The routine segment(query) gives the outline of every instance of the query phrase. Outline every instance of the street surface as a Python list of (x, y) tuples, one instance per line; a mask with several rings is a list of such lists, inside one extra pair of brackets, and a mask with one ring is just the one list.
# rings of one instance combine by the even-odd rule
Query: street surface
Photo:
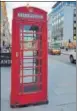
[(54, 55), (55, 56), (49, 55), (48, 58), (48, 92), (49, 104), (47, 105), (32, 106), (28, 107), (20, 108), (16, 108), (14, 109), (10, 108), (10, 82), (11, 72), (11, 68), (9, 67), (1, 68), (1, 111), (76, 111), (76, 64), (72, 64), (70, 63), (68, 55), (65, 55), (61, 54), (60, 56)]
[(56, 60), (62, 63), (73, 66), (76, 66), (76, 64), (74, 64), (70, 63), (69, 54), (61, 54), (60, 56), (58, 55), (50, 55), (54, 61), (55, 60)]

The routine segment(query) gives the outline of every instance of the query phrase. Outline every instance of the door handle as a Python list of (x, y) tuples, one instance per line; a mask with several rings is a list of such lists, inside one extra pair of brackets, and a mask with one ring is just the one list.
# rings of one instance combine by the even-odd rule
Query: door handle
[(16, 51), (16, 57), (20, 56), (19, 55), (18, 51), (17, 53)]

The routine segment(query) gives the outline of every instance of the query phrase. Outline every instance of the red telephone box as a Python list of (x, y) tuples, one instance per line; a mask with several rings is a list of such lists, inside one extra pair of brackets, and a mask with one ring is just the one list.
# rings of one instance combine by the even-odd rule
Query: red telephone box
[(11, 107), (21, 106), (25, 105), (34, 104), (48, 103), (47, 88), (47, 13), (44, 11), (40, 9), (32, 7), (20, 7), (13, 10), (12, 32), (12, 66), (11, 83), (11, 97), (10, 101)]

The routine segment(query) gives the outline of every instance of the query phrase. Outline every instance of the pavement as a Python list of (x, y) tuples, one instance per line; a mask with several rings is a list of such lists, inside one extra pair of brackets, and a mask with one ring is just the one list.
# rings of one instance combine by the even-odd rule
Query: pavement
[(14, 109), (10, 108), (10, 85), (11, 69), (10, 67), (2, 68), (1, 69), (1, 111), (76, 111), (76, 66), (75, 64), (71, 64), (68, 60), (64, 60), (64, 59), (68, 59), (68, 56), (63, 55), (57, 56), (53, 56), (49, 55), (48, 58), (48, 96), (49, 104), (47, 105), (32, 106), (28, 107), (20, 108), (16, 108)]

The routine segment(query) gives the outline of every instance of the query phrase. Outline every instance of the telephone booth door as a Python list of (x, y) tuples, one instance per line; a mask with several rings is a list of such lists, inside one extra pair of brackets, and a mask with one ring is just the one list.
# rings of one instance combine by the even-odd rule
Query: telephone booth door
[(20, 47), (19, 45), (20, 49), (20, 65), (19, 63), (20, 67), (20, 91), (21, 95), (23, 93), (29, 93), (33, 92), (42, 91), (42, 80), (40, 79), (42, 79), (41, 75), (42, 77), (41, 72), (41, 49), (40, 51), (41, 47), (41, 29), (40, 25), (36, 24), (37, 25), (33, 24), (29, 24), (29, 23), (25, 25), (24, 24), (19, 27), (20, 29), (19, 28), (20, 32), (19, 30), (20, 34)]
[(17, 106), (33, 104), (46, 103), (48, 103), (47, 92), (47, 76), (44, 70), (45, 63), (44, 56), (43, 48), (45, 44), (42, 43), (46, 41), (46, 38), (44, 41), (43, 34), (43, 28), (45, 27), (43, 23), (32, 21), (14, 21), (15, 25), (13, 26), (14, 32), (14, 34), (16, 34), (13, 44), (13, 50), (12, 50), (15, 55), (13, 53), (12, 57), (13, 58), (12, 69), (12, 83), (11, 100), (11, 106)]

